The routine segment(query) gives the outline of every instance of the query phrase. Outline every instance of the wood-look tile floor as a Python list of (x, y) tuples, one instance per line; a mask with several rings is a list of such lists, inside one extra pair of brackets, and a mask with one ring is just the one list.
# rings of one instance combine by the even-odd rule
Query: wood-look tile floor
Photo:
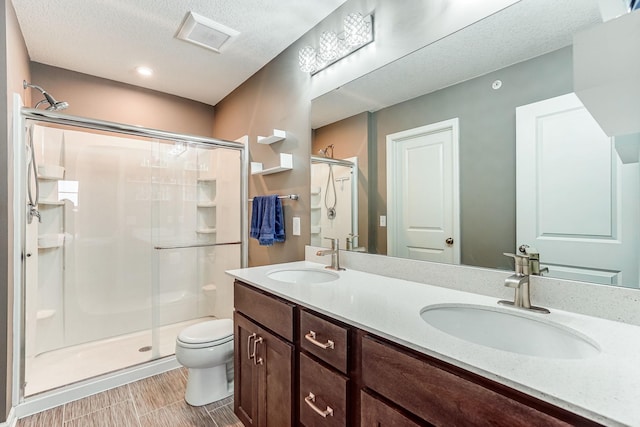
[(244, 427), (233, 412), (233, 397), (201, 407), (192, 407), (184, 401), (187, 375), (187, 371), (181, 368), (148, 378), (72, 402), (19, 420), (16, 427), (229, 427)]

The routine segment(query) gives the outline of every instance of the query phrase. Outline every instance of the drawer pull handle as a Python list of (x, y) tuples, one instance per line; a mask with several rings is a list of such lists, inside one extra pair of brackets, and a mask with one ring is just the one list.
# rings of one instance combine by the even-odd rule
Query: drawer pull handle
[(319, 408), (315, 405), (315, 396), (314, 394), (310, 392), (308, 396), (304, 399), (308, 406), (316, 412), (316, 413), (325, 418), (328, 416), (333, 416), (333, 409), (328, 406), (327, 406), (326, 410), (323, 410)]
[(323, 349), (334, 349), (334, 341), (328, 339), (326, 344), (320, 342), (316, 340), (316, 334), (314, 331), (310, 331), (309, 333), (305, 335), (305, 339), (312, 343), (313, 344)]
[(255, 365), (259, 365), (263, 364), (263, 358), (257, 356), (257, 344), (264, 342), (262, 337), (258, 337), (254, 340), (253, 347), (253, 353), (254, 363)]
[(253, 354), (251, 351), (251, 340), (256, 338), (256, 333), (252, 333), (254, 334), (249, 335), (247, 341), (247, 355), (249, 360), (253, 359), (255, 356), (255, 345), (253, 348)]

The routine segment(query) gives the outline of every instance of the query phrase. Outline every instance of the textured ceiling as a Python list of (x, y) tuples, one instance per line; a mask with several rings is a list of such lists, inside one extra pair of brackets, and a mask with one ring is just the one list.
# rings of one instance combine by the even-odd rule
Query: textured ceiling
[[(345, 0), (302, 1), (298, 0), (198, 0), (183, 1), (167, 0), (12, 0), (31, 60), (42, 63), (172, 94), (214, 105), (342, 4)], [(224, 46), (220, 54), (174, 38), (188, 11), (192, 11), (240, 32), (239, 36)], [(154, 71), (153, 78), (142, 78), (133, 71), (140, 65), (150, 66)]]
[(569, 45), (575, 32), (602, 21), (597, 0), (522, 0), (513, 5), (464, 29), (427, 46), (388, 65), (372, 72), (314, 100), (312, 110), (312, 128), (317, 128), (365, 111), (375, 111), (511, 65)]

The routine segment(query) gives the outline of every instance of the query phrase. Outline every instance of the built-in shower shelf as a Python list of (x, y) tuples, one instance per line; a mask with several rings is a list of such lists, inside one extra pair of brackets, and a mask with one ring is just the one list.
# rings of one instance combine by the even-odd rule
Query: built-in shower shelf
[(41, 309), (43, 310), (38, 310), (36, 314), (36, 319), (38, 320), (42, 320), (46, 319), (51, 318), (56, 314), (56, 310), (52, 309)]
[(41, 180), (54, 181), (61, 180), (62, 178), (57, 176), (47, 175), (38, 175), (38, 179)]
[(321, 232), (321, 226), (311, 226), (311, 234), (320, 234)]
[(274, 167), (263, 169), (263, 163), (255, 162), (251, 162), (251, 175), (266, 175), (286, 171), (293, 169), (293, 155), (289, 153), (279, 153), (279, 165)]
[(44, 180), (61, 180), (64, 176), (65, 168), (58, 165), (49, 164), (45, 165), (40, 165), (37, 167), (38, 173), (38, 178)]
[(196, 233), (201, 234), (215, 234), (216, 232), (216, 228), (210, 227), (204, 227), (196, 230)]
[(45, 234), (38, 237), (38, 249), (45, 249), (62, 247), (64, 243), (64, 234)]
[(274, 129), (272, 135), (266, 136), (267, 137), (259, 136), (257, 138), (257, 142), (260, 144), (272, 144), (283, 140), (286, 139), (286, 131), (282, 130)]
[(64, 205), (64, 201), (50, 200), (39, 200), (38, 203), (38, 205), (45, 205), (56, 206), (60, 206)]
[(321, 188), (319, 187), (312, 187), (310, 191), (310, 194), (313, 195), (317, 195), (321, 194)]
[(210, 284), (204, 285), (202, 288), (203, 291), (208, 292), (212, 292), (217, 290), (217, 286), (215, 284), (211, 283)]
[(317, 205), (315, 206), (311, 206), (311, 209), (314, 210), (318, 210), (322, 208), (321, 205)]
[(207, 183), (214, 182), (216, 181), (216, 178), (199, 178), (198, 177), (197, 182)]
[(197, 205), (198, 208), (211, 208), (216, 207), (216, 203), (214, 202), (198, 202)]

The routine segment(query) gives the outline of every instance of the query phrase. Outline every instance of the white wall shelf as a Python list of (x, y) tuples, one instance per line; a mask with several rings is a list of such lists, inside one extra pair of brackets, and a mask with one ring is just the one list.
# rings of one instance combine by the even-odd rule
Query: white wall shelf
[(45, 205), (58, 206), (62, 206), (64, 205), (64, 201), (48, 200), (39, 200), (38, 203), (38, 205)]
[(266, 169), (263, 169), (263, 163), (255, 162), (251, 162), (251, 175), (266, 175), (294, 169), (293, 168), (293, 155), (289, 153), (279, 153), (279, 165), (277, 166)]
[(269, 136), (264, 137), (262, 136), (258, 136), (256, 141), (260, 144), (272, 144), (283, 140), (286, 139), (286, 131), (283, 130), (273, 129), (273, 134)]

